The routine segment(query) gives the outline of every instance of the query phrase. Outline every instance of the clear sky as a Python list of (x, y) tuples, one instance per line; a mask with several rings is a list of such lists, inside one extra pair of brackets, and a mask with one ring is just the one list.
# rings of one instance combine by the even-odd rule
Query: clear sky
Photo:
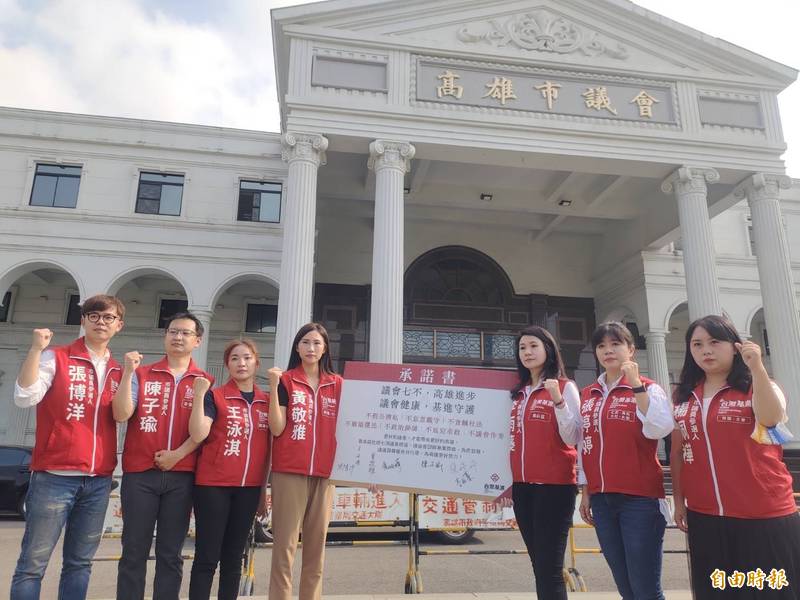
[[(0, 0), (0, 106), (143, 118), (275, 131), (279, 129), (268, 11), (274, 7), (307, 3), (288, 0)], [(800, 68), (800, 0), (637, 0), (637, 4), (684, 24), (796, 68)], [(789, 148), (785, 156), (788, 174), (800, 179), (800, 83), (795, 83), (779, 96), (784, 132)]]

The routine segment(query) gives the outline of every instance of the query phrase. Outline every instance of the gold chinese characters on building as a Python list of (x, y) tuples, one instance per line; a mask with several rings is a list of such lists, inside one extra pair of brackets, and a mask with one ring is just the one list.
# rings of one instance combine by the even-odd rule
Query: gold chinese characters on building
[(449, 70), (448, 70), (437, 76), (441, 83), (437, 88), (437, 97), (441, 98), (445, 96), (451, 96), (460, 99), (463, 94), (463, 87), (455, 83), (455, 79), (460, 79), (460, 76), (453, 73)]
[(588, 88), (582, 95), (585, 100), (585, 106), (588, 108), (598, 110), (606, 110), (612, 114), (617, 115), (617, 110), (612, 107), (606, 86), (599, 86), (601, 87)]
[(563, 86), (549, 81), (545, 81), (542, 85), (536, 86), (535, 89), (540, 91), (547, 104), (548, 110), (552, 110), (554, 102), (558, 99), (558, 95), (559, 89)]
[(660, 102), (644, 90), (641, 90), (639, 94), (632, 99), (629, 103), (636, 103), (639, 108), (639, 113), (641, 117), (652, 118), (652, 108), (654, 104)]
[(490, 89), (483, 97), (488, 97), (493, 98), (499, 101), (501, 105), (505, 105), (507, 100), (514, 99), (516, 101), (517, 97), (514, 92), (512, 79), (504, 77), (495, 77), (493, 81), (484, 86)]
[[(667, 84), (650, 88), (639, 87), (627, 82), (613, 83), (582, 81), (576, 76), (562, 79), (550, 78), (537, 79), (537, 75), (523, 74), (515, 76), (493, 74), (489, 71), (479, 72), (474, 69), (443, 68), (432, 65), (423, 65), (427, 77), (435, 76), (434, 89), (428, 88), (420, 93), (420, 99), (429, 99), (514, 109), (590, 116), (594, 115), (634, 120), (673, 121), (672, 112)], [(665, 90), (668, 98), (664, 104)]]

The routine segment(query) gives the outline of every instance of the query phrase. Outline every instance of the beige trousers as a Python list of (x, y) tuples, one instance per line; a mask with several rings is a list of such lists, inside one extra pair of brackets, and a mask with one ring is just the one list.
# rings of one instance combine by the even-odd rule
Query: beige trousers
[(273, 542), (269, 594), (269, 600), (291, 600), (292, 590), (292, 567), (300, 533), (302, 530), (302, 566), (298, 600), (320, 600), (322, 596), (322, 580), (326, 536), (331, 513), (334, 486), (326, 479), (295, 474), (273, 472), (271, 488), (272, 502), (272, 524)]

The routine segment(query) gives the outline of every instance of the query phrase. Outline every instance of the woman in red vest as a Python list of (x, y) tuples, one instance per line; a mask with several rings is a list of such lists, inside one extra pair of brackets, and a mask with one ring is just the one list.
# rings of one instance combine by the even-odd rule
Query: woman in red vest
[(238, 596), (243, 550), (257, 510), (263, 511), (270, 445), (269, 418), (269, 396), (254, 384), (259, 361), (256, 345), (250, 339), (229, 341), (222, 355), (231, 377), (226, 384), (209, 391), (210, 381), (201, 377), (194, 378), (194, 399), (188, 430), (194, 442), (203, 443), (197, 460), (194, 494), (194, 509), (196, 533), (195, 558), (192, 566), (189, 594), (190, 600), (208, 600), (215, 570), (220, 567), (218, 600), (235, 600)]
[(579, 413), (579, 392), (575, 383), (566, 378), (562, 358), (555, 340), (545, 328), (531, 325), (518, 334), (516, 359), (519, 382), (512, 391), (511, 440), (510, 460), (513, 478), (512, 493), (514, 513), (533, 566), (537, 597), (558, 600), (566, 600), (567, 592), (562, 573), (568, 533), (572, 523), (576, 497), (576, 444), (580, 437), (580, 429), (576, 418)]
[(634, 357), (636, 348), (632, 334), (623, 323), (607, 322), (600, 325), (592, 335), (592, 343), (598, 361), (604, 370), (596, 382), (582, 390), (580, 415), (581, 441), (579, 448), (580, 473), (579, 482), (583, 484), (580, 512), (586, 522), (595, 526), (603, 554), (610, 568), (619, 592), (624, 600), (664, 600), (661, 583), (662, 548), (668, 510), (664, 501), (663, 473), (656, 455), (658, 441), (674, 429), (669, 399), (661, 387), (651, 380), (640, 376)]
[(762, 361), (760, 346), (751, 342), (742, 342), (734, 326), (726, 317), (712, 315), (694, 321), (687, 329), (685, 359), (679, 384), (674, 397), (674, 414), (677, 426), (673, 436), (671, 463), (673, 477), (676, 524), (689, 535), (692, 588), (696, 598), (760, 598), (765, 591), (770, 598), (797, 598), (797, 589), (800, 584), (800, 521), (792, 491), (792, 478), (782, 459), (780, 440), (758, 435), (766, 428), (774, 428), (786, 421), (786, 400), (777, 385), (771, 382)]
[(300, 531), (303, 536), (302, 568), (298, 600), (318, 600), (321, 596), (325, 541), (332, 505), (333, 486), (329, 481), (336, 449), (336, 425), (341, 391), (342, 379), (332, 371), (328, 335), (324, 327), (317, 323), (309, 323), (300, 328), (295, 337), (286, 371), (275, 368), (269, 370), (270, 392), (280, 400), (270, 406), (270, 427), (274, 437), (272, 461), (272, 521), (273, 543), (269, 596), (270, 600), (290, 600), (292, 589), (292, 566)]

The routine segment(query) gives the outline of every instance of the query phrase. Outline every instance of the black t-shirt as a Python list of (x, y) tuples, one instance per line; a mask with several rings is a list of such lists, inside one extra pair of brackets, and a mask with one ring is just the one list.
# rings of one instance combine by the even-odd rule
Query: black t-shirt
[(282, 406), (287, 407), (289, 402), (288, 392), (283, 383), (281, 381), (278, 387), (278, 397), (279, 405)]
[[(217, 414), (216, 406), (214, 400), (213, 392), (209, 389), (204, 398), (204, 408), (205, 416), (211, 418), (213, 422), (216, 418)], [(245, 399), (248, 404), (252, 404), (255, 391), (247, 392), (240, 391), (241, 396)]]

